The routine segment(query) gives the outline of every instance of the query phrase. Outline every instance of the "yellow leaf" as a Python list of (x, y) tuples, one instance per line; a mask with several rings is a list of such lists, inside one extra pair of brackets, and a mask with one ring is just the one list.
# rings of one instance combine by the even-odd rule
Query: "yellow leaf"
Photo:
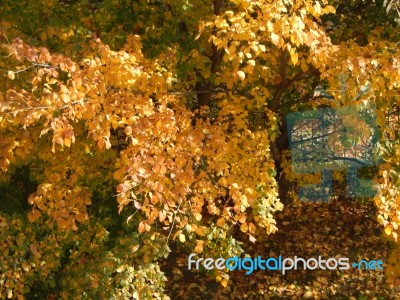
[(199, 38), (204, 30), (205, 26), (204, 22), (201, 22), (198, 26), (198, 31), (199, 31), (195, 38), (193, 39), (195, 40), (199, 39)]
[(162, 222), (166, 219), (166, 213), (164, 210), (160, 212), (159, 215), (159, 221)]
[(90, 153), (90, 150), (89, 145), (85, 144), (84, 145), (84, 150), (86, 154)]
[(302, 60), (301, 64), (301, 68), (303, 72), (306, 72), (308, 70), (308, 66), (304, 60)]
[(224, 287), (227, 287), (228, 281), (226, 279), (222, 279), (221, 281), (221, 285)]
[(197, 239), (196, 244), (194, 251), (197, 253), (201, 253), (203, 251), (203, 247), (204, 241), (198, 240)]
[(219, 218), (217, 222), (217, 226), (222, 227), (224, 227), (225, 223), (225, 219), (222, 217), (223, 218)]
[(185, 235), (181, 233), (179, 235), (179, 241), (183, 243), (185, 242)]
[(200, 226), (195, 230), (196, 234), (198, 234), (200, 236), (204, 236), (205, 232), (204, 227)]
[(122, 178), (123, 180), (125, 174), (123, 170), (121, 169), (117, 170), (115, 173), (114, 171), (113, 178), (118, 181), (122, 181)]
[(10, 289), (7, 289), (7, 298), (10, 299), (13, 297), (13, 293), (12, 289), (8, 288)]
[(240, 226), (240, 230), (245, 233), (246, 232), (248, 231), (248, 224), (246, 223), (244, 223)]
[(143, 233), (146, 229), (146, 226), (144, 222), (140, 222), (139, 227), (138, 225), (138, 229), (139, 233)]
[(40, 211), (35, 209), (32, 210), (32, 211), (28, 213), (28, 218), (29, 222), (33, 222), (38, 219), (41, 215)]
[(253, 223), (249, 223), (248, 225), (249, 229), (249, 232), (254, 234), (256, 231), (256, 227)]
[(294, 52), (291, 56), (292, 61), (295, 66), (298, 62), (298, 56), (297, 52)]
[(237, 75), (240, 80), (244, 80), (246, 76), (244, 72), (240, 70), (238, 72), (237, 70)]
[(66, 147), (70, 147), (71, 143), (71, 139), (70, 138), (66, 138), (65, 140), (64, 138), (64, 144)]
[(202, 215), (199, 213), (194, 213), (194, 215), (197, 221), (200, 221), (202, 219)]
[(395, 230), (399, 229), (398, 228), (398, 224), (397, 223), (393, 221), (394, 222), (391, 222), (392, 225)]
[(249, 241), (253, 243), (257, 242), (256, 241), (256, 238), (254, 236), (250, 235), (249, 236)]
[(239, 215), (238, 221), (241, 223), (244, 223), (246, 220), (246, 214), (242, 213)]
[(139, 142), (139, 140), (133, 137), (131, 139), (132, 145), (134, 145), (134, 146), (138, 144)]
[(392, 228), (390, 227), (386, 227), (384, 230), (385, 232), (388, 236), (391, 235), (392, 231)]
[(50, 85), (55, 84), (57, 83), (57, 79), (56, 78), (52, 78), (48, 80), (47, 78), (48, 84), (52, 84)]
[(64, 103), (68, 103), (70, 100), (70, 98), (68, 94), (62, 93), (60, 97), (61, 99)]
[(97, 144), (100, 149), (103, 149), (105, 144), (103, 140), (101, 139), (99, 140), (98, 140)]
[(277, 46), (279, 45), (280, 39), (278, 35), (274, 33), (271, 33), (271, 40), (274, 45)]
[(125, 127), (125, 131), (124, 129), (126, 135), (131, 135), (132, 133), (132, 127), (130, 126)]
[(61, 33), (58, 37), (62, 40), (66, 40), (68, 37), (67, 33)]
[(15, 73), (12, 71), (8, 71), (8, 77), (10, 80), (14, 80), (15, 78)]
[(140, 245), (134, 245), (130, 247), (130, 249), (132, 253), (137, 251), (139, 249)]
[(271, 21), (267, 21), (267, 27), (269, 31), (273, 31), (274, 27), (274, 25)]

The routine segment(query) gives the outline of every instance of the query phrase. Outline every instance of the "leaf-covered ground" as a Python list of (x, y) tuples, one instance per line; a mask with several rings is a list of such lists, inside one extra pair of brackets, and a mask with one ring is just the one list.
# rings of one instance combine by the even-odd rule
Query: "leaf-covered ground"
[(348, 257), (351, 263), (360, 259), (373, 260), (381, 259), (385, 263), (383, 271), (356, 270), (352, 268), (346, 271), (306, 270), (288, 271), (286, 275), (281, 275), (280, 271), (255, 271), (250, 275), (245, 275), (244, 271), (236, 271), (230, 272), (230, 279), (226, 289), (210, 277), (200, 272), (187, 270), (187, 255), (180, 255), (167, 262), (179, 267), (173, 268), (166, 267), (169, 273), (168, 292), (172, 299), (400, 299), (400, 290), (388, 283), (385, 269), (391, 246), (389, 242), (382, 241), (383, 232), (376, 221), (376, 212), (372, 203), (359, 203), (349, 199), (323, 204), (315, 204), (287, 205), (277, 217), (279, 231), (258, 241), (254, 244), (243, 245), (253, 256), (260, 255), (264, 258), (281, 256), (286, 257), (299, 257), (308, 258), (321, 256), (325, 259), (329, 257)]

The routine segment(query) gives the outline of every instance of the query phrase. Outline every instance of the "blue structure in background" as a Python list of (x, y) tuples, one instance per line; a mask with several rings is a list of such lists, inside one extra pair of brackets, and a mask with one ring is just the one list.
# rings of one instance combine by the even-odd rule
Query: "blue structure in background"
[(372, 197), (376, 194), (372, 187), (372, 180), (357, 179), (358, 170), (363, 167), (378, 165), (381, 159), (379, 153), (378, 146), (379, 134), (377, 125), (375, 108), (367, 105), (349, 106), (334, 108), (322, 108), (317, 110), (288, 113), (287, 118), (289, 141), (294, 172), (299, 174), (322, 173), (322, 183), (303, 186), (299, 192), (299, 196), (302, 201), (329, 201), (332, 194), (332, 176), (333, 170), (347, 170), (347, 194), (352, 197)]

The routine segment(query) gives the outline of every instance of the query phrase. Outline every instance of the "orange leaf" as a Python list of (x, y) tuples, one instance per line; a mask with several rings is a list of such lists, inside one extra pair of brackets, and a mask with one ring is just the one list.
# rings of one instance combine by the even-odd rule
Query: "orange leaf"
[(150, 230), (150, 226), (146, 223), (142, 221), (142, 222), (139, 223), (138, 229), (139, 233), (144, 233), (142, 232), (148, 231)]
[(246, 232), (248, 231), (248, 224), (246, 223), (244, 223), (240, 226), (240, 230), (245, 233)]

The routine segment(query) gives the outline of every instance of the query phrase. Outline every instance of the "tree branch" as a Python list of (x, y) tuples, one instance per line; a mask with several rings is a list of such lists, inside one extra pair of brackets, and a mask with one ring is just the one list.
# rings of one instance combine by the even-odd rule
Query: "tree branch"
[(57, 107), (47, 106), (43, 106), (31, 107), (23, 108), (11, 111), (6, 112), (2, 112), (2, 113), (11, 114), (15, 114), (23, 111), (36, 110), (47, 109), (62, 110), (68, 108), (77, 104), (83, 104), (86, 102), (83, 100), (76, 100), (78, 101), (74, 101), (69, 104), (56, 108)]
[[(219, 49), (212, 41), (212, 52), (211, 56), (207, 56), (211, 59), (211, 68), (210, 70), (211, 74), (215, 74), (222, 60), (223, 56), (225, 52), (224, 49)], [(198, 98), (199, 106), (209, 106), (211, 99), (212, 93), (197, 93)], [(209, 81), (200, 81), (196, 83), (196, 90), (206, 91), (207, 90), (213, 90), (213, 83)], [(219, 16), (224, 5), (224, 0), (213, 0), (214, 16)], [(213, 36), (216, 36), (217, 32), (217, 28), (214, 26), (212, 33)]]
[(272, 100), (272, 104), (270, 108), (273, 112), (277, 111), (280, 105), (282, 96), (288, 86), (287, 74), (286, 69), (287, 71), (287, 57), (286, 50), (282, 50), (281, 52), (280, 59), (279, 74), (282, 80), (280, 84), (275, 92)]
[(171, 226), (169, 233), (167, 237), (166, 244), (165, 243), (165, 248), (168, 247), (168, 243), (175, 223), (176, 215), (178, 211), (179, 210), (181, 205), (183, 202), (179, 204), (177, 208), (174, 212), (173, 220)]
[(33, 64), (25, 68), (20, 70), (16, 70), (14, 71), (10, 70), (0, 69), (0, 71), (7, 73), (11, 71), (15, 74), (17, 74), (21, 72), (23, 72), (31, 68), (37, 67), (54, 68), (59, 68), (59, 67), (46, 64), (33, 63)]

